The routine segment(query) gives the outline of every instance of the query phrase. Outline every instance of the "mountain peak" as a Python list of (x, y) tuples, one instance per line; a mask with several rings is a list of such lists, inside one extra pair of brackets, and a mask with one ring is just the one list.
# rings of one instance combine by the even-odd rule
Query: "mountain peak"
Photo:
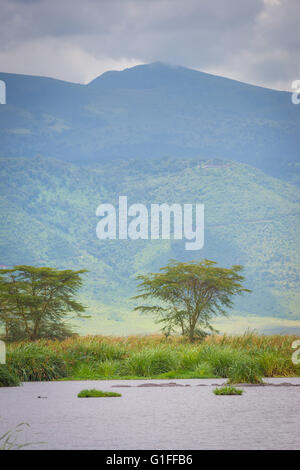
[(120, 71), (107, 71), (90, 82), (88, 86), (103, 88), (136, 89), (167, 88), (177, 89), (182, 88), (188, 89), (197, 88), (205, 88), (208, 93), (216, 87), (223, 88), (231, 88), (237, 85), (237, 89), (241, 87), (250, 87), (258, 89), (262, 88), (224, 77), (211, 74), (194, 69), (182, 66), (158, 61), (150, 63), (137, 65)]
[(172, 82), (176, 81), (176, 76), (178, 75), (201, 74), (201, 72), (180, 66), (170, 64), (163, 62), (157, 61), (146, 64), (142, 64), (119, 71), (107, 71), (90, 82), (88, 85), (95, 86), (102, 86), (112, 88), (152, 88), (166, 84), (170, 85), (170, 80), (172, 77)]

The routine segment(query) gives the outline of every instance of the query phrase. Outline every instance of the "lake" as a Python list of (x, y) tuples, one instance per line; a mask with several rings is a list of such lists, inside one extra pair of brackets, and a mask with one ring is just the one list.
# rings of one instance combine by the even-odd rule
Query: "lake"
[[(18, 443), (33, 442), (27, 449), (188, 449), (300, 449), (300, 378), (268, 379), (271, 384), (289, 383), (295, 386), (245, 386), (243, 396), (215, 396), (212, 392), (216, 384), (224, 383), (223, 379), (164, 380), (88, 381), (37, 382), (25, 383), (21, 387), (7, 388), (0, 388), (0, 435), (23, 421), (31, 425), (18, 434)], [(77, 398), (77, 393), (84, 388), (92, 388), (123, 393), (121, 398)], [(34, 444), (42, 440), (43, 444)]]

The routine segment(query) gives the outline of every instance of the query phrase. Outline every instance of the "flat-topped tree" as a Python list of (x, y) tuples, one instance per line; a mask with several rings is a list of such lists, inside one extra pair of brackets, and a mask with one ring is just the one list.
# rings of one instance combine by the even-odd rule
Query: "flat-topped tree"
[(211, 324), (212, 317), (219, 315), (227, 315), (226, 309), (232, 307), (232, 299), (234, 295), (252, 291), (243, 287), (244, 278), (241, 274), (243, 267), (239, 265), (234, 265), (230, 268), (219, 267), (216, 262), (205, 259), (199, 262), (184, 263), (171, 260), (167, 266), (161, 268), (159, 273), (151, 273), (147, 275), (140, 275), (136, 278), (140, 281), (138, 288), (140, 294), (133, 299), (159, 301), (154, 305), (140, 305), (134, 309), (146, 313), (154, 314), (157, 322), (163, 324), (162, 330), (167, 334), (180, 329), (182, 334), (192, 341), (197, 337), (206, 337), (206, 330), (215, 331)]
[(75, 297), (82, 284), (81, 274), (87, 271), (59, 270), (48, 267), (37, 267), (21, 265), (10, 269), (4, 269), (0, 271), (0, 323), (4, 324), (7, 339), (11, 337), (15, 338), (35, 340), (41, 337), (62, 336), (66, 335), (70, 332), (63, 321), (71, 314), (81, 318), (85, 308)]

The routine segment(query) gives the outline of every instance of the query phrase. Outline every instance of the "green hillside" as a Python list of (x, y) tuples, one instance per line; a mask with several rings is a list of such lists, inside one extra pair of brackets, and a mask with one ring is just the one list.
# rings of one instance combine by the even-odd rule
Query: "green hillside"
[[(298, 186), (272, 177), (251, 166), (231, 161), (211, 160), (203, 158), (114, 161), (106, 164), (82, 167), (47, 157), (0, 159), (1, 189), (0, 264), (11, 266), (15, 264), (47, 265), (55, 267), (85, 268), (89, 270), (82, 296), (97, 320), (98, 334), (102, 326), (114, 325), (112, 330), (120, 333), (136, 322), (149, 327), (149, 321), (132, 315), (129, 297), (135, 293), (135, 274), (156, 270), (171, 258), (180, 260), (197, 259), (205, 257), (216, 260), (222, 265), (243, 264), (246, 269), (247, 286), (254, 290), (252, 294), (238, 300), (234, 313), (244, 316), (252, 315), (290, 320), (300, 320), (300, 271), (300, 248), (298, 240), (300, 225), (300, 191)], [(94, 215), (98, 204), (107, 202), (117, 205), (118, 195), (127, 195), (129, 203), (194, 203), (205, 203), (205, 245), (201, 251), (185, 251), (184, 240), (98, 240), (95, 231), (99, 218)]]

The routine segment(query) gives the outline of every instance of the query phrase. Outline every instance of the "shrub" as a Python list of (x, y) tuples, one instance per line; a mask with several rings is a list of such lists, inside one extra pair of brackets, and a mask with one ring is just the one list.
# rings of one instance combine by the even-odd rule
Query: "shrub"
[(122, 395), (118, 393), (112, 392), (105, 392), (100, 390), (94, 389), (89, 389), (91, 390), (85, 389), (78, 393), (77, 397), (81, 398), (100, 397), (121, 397)]
[(17, 386), (21, 383), (20, 382), (17, 376), (13, 373), (9, 371), (6, 365), (0, 365), (0, 387), (10, 387)]

